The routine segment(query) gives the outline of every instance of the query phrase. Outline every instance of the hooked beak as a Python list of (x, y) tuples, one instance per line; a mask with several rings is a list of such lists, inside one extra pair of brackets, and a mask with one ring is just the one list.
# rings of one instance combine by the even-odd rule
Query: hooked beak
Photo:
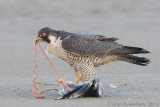
[(36, 42), (40, 41), (41, 39), (42, 41), (42, 38), (38, 36), (36, 38)]

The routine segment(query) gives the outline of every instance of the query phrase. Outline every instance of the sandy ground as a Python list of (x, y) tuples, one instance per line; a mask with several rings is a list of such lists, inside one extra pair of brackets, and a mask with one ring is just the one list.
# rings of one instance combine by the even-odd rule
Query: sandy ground
[[(160, 37), (160, 2), (157, 0), (53, 0), (28, 0), (24, 1), (20, 0), (1, 0), (0, 3), (0, 73), (0, 107), (31, 107), (35, 106), (44, 107), (48, 106), (60, 107), (75, 106), (79, 107), (84, 106), (88, 107), (121, 106), (160, 106), (160, 56), (160, 47), (159, 49)], [(110, 63), (100, 67), (96, 68), (97, 74), (100, 77), (104, 87), (104, 94), (102, 98), (91, 98), (71, 99), (56, 101), (58, 100), (53, 100), (58, 97), (57, 93), (53, 91), (47, 93), (47, 99), (35, 99), (32, 95), (33, 68), (35, 64), (33, 59), (34, 55), (34, 45), (35, 37), (39, 29), (46, 26), (59, 30), (64, 30), (72, 32), (90, 33), (101, 34), (110, 37), (115, 37), (120, 38), (118, 42), (126, 45), (143, 47), (152, 52), (151, 54), (141, 55), (151, 59), (152, 63), (147, 67), (143, 67), (123, 62)], [(38, 71), (38, 81), (50, 83), (55, 83), (57, 78), (55, 73), (39, 49), (38, 50), (38, 56), (37, 56), (39, 64), (37, 71)], [(71, 67), (66, 63), (54, 56), (52, 59), (53, 63), (62, 77), (66, 80), (75, 81), (75, 76)], [(108, 86), (111, 84), (127, 84), (129, 86), (113, 89)], [(42, 44), (44, 49), (47, 45)]]

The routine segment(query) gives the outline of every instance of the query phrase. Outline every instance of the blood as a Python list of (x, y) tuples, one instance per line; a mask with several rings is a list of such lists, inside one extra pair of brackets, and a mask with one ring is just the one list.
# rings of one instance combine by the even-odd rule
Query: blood
[[(37, 98), (43, 98), (41, 99), (46, 98), (46, 95), (41, 95), (40, 92), (36, 92), (37, 89), (38, 91), (38, 87), (36, 87), (36, 80), (37, 74), (36, 69), (38, 65), (38, 63), (36, 59), (37, 54), (37, 50), (36, 46), (37, 42), (36, 41), (34, 46), (35, 48), (35, 54), (34, 59), (36, 63), (34, 68), (33, 69), (34, 73), (35, 73), (33, 81), (34, 90), (33, 91), (33, 96)], [(35, 91), (37, 94), (38, 95), (35, 95)]]
[[(68, 88), (69, 87), (60, 76), (58, 72), (55, 68), (54, 66), (44, 51), (41, 46), (38, 42), (35, 42), (34, 49), (35, 47), (35, 54), (34, 58), (35, 62), (36, 63), (34, 68), (33, 69), (34, 73), (35, 73), (33, 81), (34, 90), (33, 91), (33, 96), (37, 98), (42, 98), (40, 99), (46, 98), (46, 95), (41, 95), (41, 92), (39, 88), (37, 86), (36, 88), (36, 83), (37, 73), (36, 69), (38, 65), (37, 59), (36, 58), (37, 54), (37, 50), (36, 45), (38, 44), (43, 53), (50, 64), (56, 73), (58, 77), (57, 81), (58, 81), (59, 84), (63, 85), (63, 86)], [(35, 91), (37, 93), (35, 96)]]
[(68, 86), (60, 76), (58, 72), (48, 57), (45, 52), (42, 48), (40, 44), (37, 42), (37, 43), (45, 56), (48, 61), (56, 73), (58, 77), (57, 81), (59, 81), (57, 82), (65, 87), (69, 87)]

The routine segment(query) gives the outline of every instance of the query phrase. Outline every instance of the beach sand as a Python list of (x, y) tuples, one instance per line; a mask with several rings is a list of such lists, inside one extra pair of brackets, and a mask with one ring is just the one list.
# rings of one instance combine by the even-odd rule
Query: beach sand
[[(157, 0), (104, 0), (57, 0), (28, 0), (24, 1), (20, 0), (4, 0), (0, 2), (0, 68), (0, 107), (32, 107), (36, 106), (43, 107), (71, 107), (95, 107), (118, 106), (160, 106), (160, 53), (159, 42), (160, 44), (160, 2)], [(34, 74), (33, 69), (35, 63), (33, 58), (35, 53), (34, 48), (34, 42), (38, 31), (42, 28), (47, 26), (57, 30), (63, 30), (71, 32), (84, 33), (91, 33), (104, 35), (108, 37), (114, 37), (119, 38), (118, 43), (130, 46), (142, 47), (150, 51), (152, 53), (145, 55), (138, 55), (151, 59), (152, 62), (146, 67), (136, 65), (124, 62), (115, 62), (106, 64), (96, 69), (97, 75), (103, 84), (104, 90), (104, 95), (100, 98), (83, 98), (59, 100), (53, 100), (59, 96), (56, 91), (46, 92), (47, 99), (37, 99), (32, 96), (32, 91), (33, 87), (32, 82)], [(39, 64), (37, 70), (38, 74), (37, 81), (49, 83), (56, 83), (57, 78), (56, 74), (48, 63), (40, 49), (38, 47), (38, 54), (37, 59)], [(61, 75), (65, 80), (69, 80), (75, 82), (75, 75), (73, 69), (65, 62), (55, 56), (49, 57)], [(109, 87), (109, 84), (129, 84), (126, 86), (122, 86), (115, 89)], [(44, 49), (47, 48), (45, 44), (41, 43)], [(48, 89), (52, 87), (44, 87)]]

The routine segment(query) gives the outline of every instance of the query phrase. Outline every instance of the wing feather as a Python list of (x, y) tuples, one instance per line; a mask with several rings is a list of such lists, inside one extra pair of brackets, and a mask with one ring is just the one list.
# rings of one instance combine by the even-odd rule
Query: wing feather
[(123, 46), (116, 44), (118, 43), (115, 43), (104, 41), (99, 40), (95, 39), (91, 38), (93, 39), (88, 38), (81, 36), (83, 37), (77, 36), (70, 36), (66, 38), (62, 41), (62, 47), (66, 50), (80, 55), (85, 56), (89, 56), (93, 55), (98, 56), (103, 56), (107, 54), (110, 50), (121, 47)]

